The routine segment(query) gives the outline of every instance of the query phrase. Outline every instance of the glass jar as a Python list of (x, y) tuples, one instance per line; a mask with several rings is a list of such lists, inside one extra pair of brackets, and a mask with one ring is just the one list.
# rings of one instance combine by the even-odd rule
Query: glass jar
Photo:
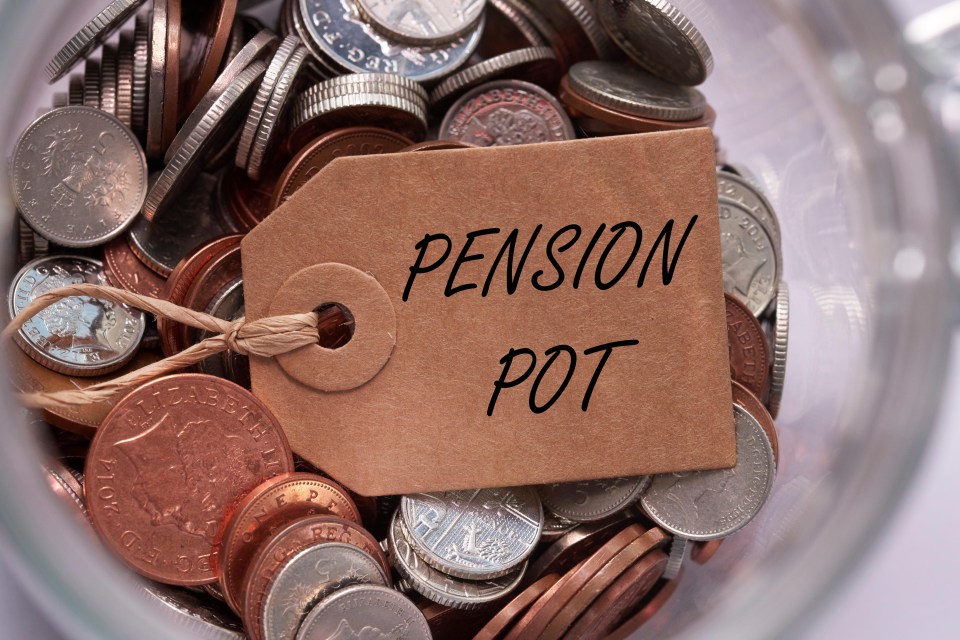
[[(756, 521), (728, 540), (708, 566), (689, 565), (676, 595), (637, 637), (737, 639), (777, 637), (817, 603), (864, 552), (896, 504), (919, 459), (939, 405), (953, 319), (954, 293), (949, 261), (953, 213), (960, 185), (950, 173), (948, 138), (922, 102), (929, 78), (905, 55), (897, 27), (886, 8), (874, 0), (673, 0), (703, 32), (715, 55), (716, 71), (703, 89), (719, 115), (716, 130), (727, 161), (749, 168), (778, 211), (783, 235), (784, 273), (791, 290), (791, 331), (785, 395), (778, 423), (782, 461), (771, 500)], [(158, 605), (140, 596), (134, 578), (74, 524), (46, 487), (38, 470), (41, 450), (13, 397), (4, 388), (0, 397), (7, 424), (0, 453), (0, 540), (14, 569), (50, 619), (70, 638), (157, 640), (194, 637)], [(1, 0), (0, 19), (0, 146), (8, 155), (18, 135), (50, 95), (42, 70), (47, 58), (106, 0)], [(7, 172), (0, 172), (0, 211), (6, 232), (13, 233), (15, 214), (8, 196)], [(7, 275), (12, 274), (13, 255), (6, 254)]]

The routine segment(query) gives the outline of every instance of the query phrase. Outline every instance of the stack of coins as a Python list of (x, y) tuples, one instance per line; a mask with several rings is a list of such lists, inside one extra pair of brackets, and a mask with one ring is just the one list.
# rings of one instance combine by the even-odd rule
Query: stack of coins
[[(114, 0), (59, 51), (47, 70), (52, 81), (64, 80), (49, 109), (23, 131), (12, 158), (11, 181), (19, 214), (18, 273), (10, 285), (9, 312), (13, 317), (44, 292), (69, 284), (109, 284), (234, 322), (245, 315), (239, 242), (336, 157), (534, 143), (712, 126), (718, 116), (699, 89), (714, 67), (710, 49), (690, 19), (662, 0), (285, 0), (272, 26), (241, 12), (257, 1)], [(89, 523), (110, 550), (149, 581), (143, 591), (215, 638), (289, 638), (626, 638), (657, 613), (678, 587), (758, 514), (772, 488), (780, 452), (775, 424), (784, 388), (789, 325), (788, 289), (782, 281), (781, 232), (774, 208), (750, 170), (718, 158), (717, 187), (738, 461), (734, 469), (528, 487), (363, 498), (295, 458), (275, 420), (251, 393), (247, 358), (228, 352), (202, 362), (189, 373), (157, 379), (112, 402), (43, 410), (34, 426), (52, 435), (54, 451), (44, 470), (51, 487), (80, 523)], [(87, 387), (182, 352), (210, 335), (103, 300), (75, 296), (51, 307), (25, 325), (11, 354), (13, 383), (21, 391), (57, 391)], [(334, 349), (352, 339), (353, 320), (347, 311), (335, 304), (319, 310), (321, 344)]]

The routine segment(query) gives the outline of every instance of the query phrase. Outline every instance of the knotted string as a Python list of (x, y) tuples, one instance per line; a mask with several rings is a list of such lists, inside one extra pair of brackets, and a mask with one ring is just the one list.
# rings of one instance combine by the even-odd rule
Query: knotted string
[(156, 316), (216, 334), (174, 355), (116, 378), (81, 389), (53, 392), (35, 392), (18, 394), (21, 402), (30, 408), (49, 409), (62, 409), (109, 401), (136, 388), (149, 380), (195, 365), (209, 357), (229, 350), (242, 355), (265, 357), (275, 357), (307, 346), (319, 344), (318, 313), (312, 312), (270, 317), (248, 322), (243, 318), (236, 321), (227, 321), (162, 300), (111, 287), (89, 284), (77, 284), (56, 289), (39, 296), (13, 319), (0, 336), (5, 343), (29, 320), (48, 307), (65, 298), (77, 296), (86, 296), (125, 305), (149, 312)]

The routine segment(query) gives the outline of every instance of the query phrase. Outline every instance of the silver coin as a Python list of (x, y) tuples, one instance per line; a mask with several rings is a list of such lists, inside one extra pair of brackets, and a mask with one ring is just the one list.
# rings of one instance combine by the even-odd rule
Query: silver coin
[(735, 173), (721, 169), (717, 171), (718, 196), (733, 200), (750, 210), (753, 215), (764, 227), (776, 242), (778, 247), (781, 246), (781, 236), (779, 222), (772, 205), (764, 195), (751, 180)]
[(84, 90), (83, 106), (95, 109), (100, 109), (100, 81), (101, 69), (99, 60), (91, 59), (87, 59), (84, 70)]
[(639, 65), (667, 81), (686, 86), (694, 86), (703, 83), (713, 70), (713, 56), (702, 35), (687, 17), (666, 0), (598, 0), (595, 5), (600, 22), (609, 35), (622, 50)]
[(406, 136), (413, 140), (422, 140), (427, 130), (427, 113), (422, 101), (415, 101), (400, 97), (392, 93), (361, 93), (345, 88), (339, 91), (344, 94), (321, 98), (301, 96), (297, 99), (292, 118), (292, 127), (296, 138), (296, 130), (301, 127), (308, 127), (311, 132), (325, 131), (348, 126), (381, 126)]
[(342, 589), (356, 585), (369, 585), (388, 586), (388, 580), (378, 561), (357, 547), (342, 543), (324, 543), (304, 549), (285, 562), (276, 575), (264, 600), (261, 632), (263, 640), (288, 640), (294, 638), (308, 612), (324, 599)]
[(681, 536), (673, 536), (672, 540), (667, 564), (664, 572), (662, 578), (668, 580), (673, 580), (679, 575), (686, 556), (689, 540)]
[(82, 106), (84, 103), (84, 88), (85, 83), (83, 74), (79, 73), (75, 73), (70, 76), (69, 83), (69, 106)]
[(418, 608), (404, 595), (390, 588), (370, 585), (357, 585), (339, 591), (318, 604), (307, 616), (296, 636), (296, 640), (387, 640), (395, 638), (406, 640), (431, 640), (432, 634), (425, 618)]
[(531, 78), (542, 77), (540, 84), (547, 87), (551, 79), (555, 81), (558, 76), (559, 64), (551, 47), (539, 46), (519, 49), (487, 59), (452, 74), (431, 91), (429, 98), (431, 106), (436, 107), (443, 105), (461, 93), (473, 87), (500, 77), (527, 77)]
[(399, 508), (393, 517), (388, 535), (389, 546), (391, 550), (390, 559), (394, 567), (403, 579), (405, 586), (434, 602), (460, 610), (471, 610), (483, 607), (510, 594), (518, 588), (522, 581), (527, 569), (526, 563), (507, 575), (485, 580), (461, 579), (442, 572), (427, 564), (409, 542), (410, 533), (404, 529)]
[(301, 95), (317, 98), (330, 97), (342, 95), (346, 92), (384, 93), (398, 96), (418, 103), (422, 101), (425, 109), (428, 98), (428, 93), (420, 83), (397, 74), (368, 72), (344, 74), (321, 82), (308, 87)]
[(555, 141), (573, 140), (577, 137), (573, 125), (560, 103), (544, 89), (530, 83), (512, 80), (503, 80), (485, 84), (475, 88), (464, 95), (449, 109), (440, 127), (439, 138), (462, 142), (477, 146), (504, 146)]
[(736, 434), (737, 462), (733, 469), (662, 474), (655, 476), (641, 499), (642, 508), (654, 522), (671, 533), (693, 540), (706, 541), (721, 538), (733, 533), (749, 523), (761, 509), (769, 494), (774, 480), (775, 468), (772, 446), (759, 422), (740, 406), (733, 405)]
[(777, 291), (775, 310), (770, 391), (768, 398), (768, 405), (771, 417), (776, 418), (779, 412), (784, 386), (788, 346), (789, 330), (789, 291), (786, 282), (781, 282)]
[(166, 278), (181, 260), (198, 248), (226, 232), (220, 225), (216, 207), (217, 178), (208, 174), (201, 174), (165, 212), (163, 216), (153, 221), (140, 217), (131, 227), (128, 238), (132, 250), (150, 269)]
[(575, 64), (569, 70), (568, 81), (572, 91), (604, 106), (636, 116), (671, 121), (684, 121), (695, 120), (703, 116), (707, 108), (707, 101), (703, 94), (695, 89), (666, 82), (628, 63), (618, 62), (588, 61)]
[(106, 41), (146, 0), (113, 0), (109, 5), (72, 37), (47, 65), (46, 70), (51, 84), (61, 78), (72, 69), (101, 43)]
[(26, 223), (21, 216), (17, 215), (18, 223), (18, 262), (17, 264), (18, 268), (33, 260), (36, 256), (35, 254), (36, 250), (34, 242), (35, 235), (32, 229)]
[(545, 508), (545, 519), (543, 531), (541, 537), (541, 542), (552, 542), (577, 528), (581, 524), (556, 515)]
[(421, 82), (442, 77), (465, 63), (476, 49), (483, 30), (483, 19), (467, 34), (446, 44), (426, 47), (407, 45), (392, 40), (376, 31), (360, 14), (359, 10), (352, 0), (299, 0), (300, 13), (310, 40), (317, 45), (329, 61), (344, 71), (396, 73)]
[(425, 562), (452, 576), (475, 580), (495, 578), (509, 573), (531, 555), (540, 539), (544, 521), (543, 508), (535, 490), (529, 487), (469, 490), (414, 494), (401, 498), (401, 516), (406, 529), (411, 535), (410, 542)]
[(724, 290), (738, 298), (757, 316), (763, 313), (775, 296), (781, 273), (781, 260), (779, 248), (765, 227), (756, 218), (750, 210), (738, 202), (723, 197), (719, 198), (719, 210)]
[(132, 112), (132, 129), (139, 139), (143, 140), (146, 135), (150, 72), (150, 64), (151, 26), (150, 17), (145, 13), (136, 15), (134, 33), (134, 58), (132, 94), (131, 100)]
[(56, 109), (37, 119), (22, 134), (14, 150), (12, 180), (17, 206), (24, 218), (37, 233), (61, 246), (83, 248), (101, 245), (118, 236), (131, 223), (143, 204), (148, 184), (146, 160), (142, 148), (129, 130), (114, 117), (96, 109), (79, 105)]
[(115, 46), (107, 44), (103, 46), (101, 53), (101, 65), (100, 86), (99, 90), (100, 98), (100, 108), (111, 115), (117, 117), (118, 50)]
[(241, 623), (231, 611), (224, 605), (201, 598), (189, 590), (149, 582), (142, 585), (142, 592), (149, 598), (161, 603), (173, 616), (176, 621), (173, 625), (184, 637), (214, 640), (247, 640)]
[(367, 18), (385, 33), (398, 41), (427, 46), (447, 42), (464, 34), (476, 25), (483, 13), (487, 0), (447, 0), (440, 2), (433, 0), (357, 0), (357, 3)]
[(555, 483), (538, 487), (538, 492), (545, 507), (555, 514), (574, 522), (590, 522), (606, 518), (632, 505), (640, 496), (650, 481), (650, 476), (638, 476), (565, 483)]
[(116, 116), (127, 128), (132, 128), (133, 91), (134, 57), (134, 37), (132, 31), (127, 30), (120, 33), (119, 41), (116, 92)]
[[(110, 302), (82, 296), (62, 299), (27, 321), (15, 336), (16, 342), (34, 360), (54, 371), (75, 376), (100, 376), (120, 368), (135, 356), (145, 331), (146, 319), (141, 311)], [(35, 260), (27, 264), (15, 277), (8, 296), (8, 308), (12, 318), (17, 316), (40, 295), (61, 287), (85, 283), (108, 285), (101, 261), (88, 258), (59, 255)]]

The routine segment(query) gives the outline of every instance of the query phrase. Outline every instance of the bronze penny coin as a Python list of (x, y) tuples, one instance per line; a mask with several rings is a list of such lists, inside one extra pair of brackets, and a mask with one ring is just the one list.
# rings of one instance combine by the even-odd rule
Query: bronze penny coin
[(214, 377), (197, 374), (179, 374), (148, 382), (122, 399), (107, 416), (93, 440), (85, 469), (86, 491), (91, 518), (106, 546), (141, 575), (167, 584), (193, 586), (216, 583), (220, 537), (227, 514), (249, 492), (270, 477), (292, 471), (294, 463), (288, 442), (277, 420), (258, 399), (242, 387)]
[(222, 563), (220, 581), (225, 600), (235, 612), (240, 613), (242, 604), (235, 596), (241, 591), (243, 578), (253, 556), (262, 543), (281, 527), (304, 516), (315, 515), (331, 515), (360, 524), (360, 518), (357, 508), (341, 487), (319, 476), (305, 473), (291, 473), (270, 479), (255, 489), (240, 502), (227, 522), (224, 532), (219, 559)]
[(763, 397), (767, 387), (769, 365), (769, 351), (765, 335), (759, 322), (748, 308), (733, 296), (725, 293), (725, 297), (731, 376), (733, 380), (740, 383), (758, 397)]
[(353, 544), (381, 562), (385, 562), (382, 548), (377, 541), (364, 530), (351, 523), (329, 516), (308, 516), (292, 522), (276, 532), (263, 543), (251, 561), (246, 573), (240, 593), (234, 594), (242, 604), (242, 617), (251, 640), (261, 640), (260, 632), (263, 604), (276, 575), (288, 560), (301, 551), (315, 545), (333, 541)]
[(222, 181), (221, 192), (221, 200), (224, 205), (224, 213), (232, 219), (241, 232), (250, 231), (266, 218), (273, 211), (272, 200), (282, 168), (286, 165), (279, 159), (274, 168), (270, 170), (257, 182), (247, 176), (245, 170), (232, 166), (225, 171)]
[[(228, 285), (242, 276), (241, 261), (241, 250), (240, 245), (236, 244), (224, 250), (204, 266), (198, 273), (184, 298), (181, 306), (197, 311), (206, 312), (214, 298)], [(199, 341), (204, 331), (183, 325), (179, 325), (173, 333), (181, 350)]]
[(603, 592), (617, 581), (631, 566), (648, 553), (664, 545), (670, 537), (659, 528), (652, 528), (622, 549), (589, 576), (591, 560), (579, 571), (583, 577), (579, 579), (575, 577), (566, 588), (557, 593), (556, 600), (560, 602), (566, 601), (546, 627), (540, 637), (546, 640), (559, 640), (565, 635), (572, 625), (594, 602)]
[(642, 557), (625, 571), (608, 587), (580, 617), (563, 638), (573, 640), (589, 640), (605, 636), (620, 625), (629, 614), (636, 609), (664, 573), (668, 559), (667, 555), (658, 550), (653, 550)]
[(683, 569), (674, 580), (661, 580), (652, 593), (652, 597), (648, 596), (647, 602), (643, 605), (641, 609), (609, 635), (605, 640), (628, 640), (666, 604), (677, 588), (683, 575)]
[(767, 409), (755, 394), (734, 379), (732, 387), (733, 402), (743, 408), (758, 421), (770, 441), (773, 450), (775, 463), (779, 466), (779, 452), (778, 433), (773, 419)]
[(548, 574), (532, 584), (508, 603), (475, 635), (474, 640), (499, 640), (510, 627), (514, 621), (521, 617), (536, 601), (560, 579), (559, 574)]
[(104, 247), (104, 256), (105, 272), (109, 283), (113, 286), (135, 293), (152, 297), (159, 297), (166, 283), (165, 279), (146, 266), (136, 255), (125, 238), (119, 238), (112, 241)]
[(179, 123), (183, 122), (198, 104), (213, 84), (221, 67), (229, 43), (237, 8), (237, 0), (218, 0), (203, 2), (192, 2), (185, 4), (183, 12), (183, 38), (189, 41), (189, 47), (184, 47), (180, 62), (180, 78)]
[(526, 633), (529, 625), (551, 601), (555, 594), (566, 586), (573, 578), (577, 571), (581, 569), (588, 560), (584, 559), (561, 577), (530, 605), (525, 613), (508, 630), (502, 640), (524, 640), (530, 637), (535, 637)]
[(693, 561), (702, 565), (710, 561), (723, 544), (724, 538), (703, 542), (692, 542), (690, 556)]
[(621, 512), (606, 520), (582, 524), (572, 531), (565, 534), (549, 546), (531, 563), (527, 573), (527, 581), (531, 582), (552, 573), (563, 575), (574, 566), (591, 555), (613, 537), (622, 531), (630, 522), (629, 512)]
[(298, 153), (289, 164), (277, 183), (270, 204), (271, 211), (277, 208), (332, 161), (339, 157), (365, 155), (375, 155), (401, 151), (413, 144), (411, 140), (399, 134), (388, 130), (372, 127), (353, 127), (333, 131), (312, 142)]

